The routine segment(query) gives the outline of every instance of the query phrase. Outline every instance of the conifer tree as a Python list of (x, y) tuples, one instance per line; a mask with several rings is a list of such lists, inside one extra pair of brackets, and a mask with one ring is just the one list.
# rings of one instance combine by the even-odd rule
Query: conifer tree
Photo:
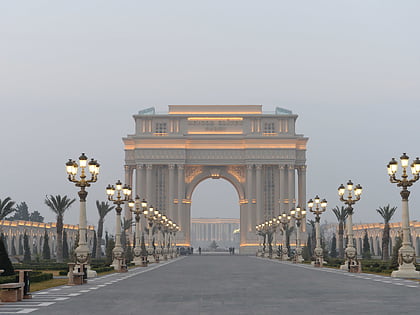
[(334, 232), (331, 243), (330, 257), (335, 258), (338, 256), (337, 249), (337, 242), (336, 235)]
[(362, 258), (367, 259), (371, 259), (371, 254), (370, 249), (369, 238), (368, 240), (367, 230), (365, 230), (365, 232), (363, 240), (363, 245)]
[(48, 230), (45, 230), (44, 235), (43, 252), (42, 251), (43, 259), (45, 260), (49, 260), (51, 259), (51, 255), (49, 243), (49, 237), (47, 231)]
[(3, 239), (0, 238), (0, 269), (4, 270), (4, 273), (3, 271), (2, 276), (14, 275), (14, 269), (4, 245)]
[(26, 263), (30, 263), (31, 261), (31, 253), (29, 245), (29, 239), (25, 231), (23, 239), (24, 255), (23, 261)]
[(63, 258), (64, 260), (68, 260), (69, 258), (69, 248), (67, 238), (67, 233), (65, 229), (63, 232)]
[(96, 232), (94, 229), (93, 245), (92, 253), (91, 256), (92, 258), (96, 258), (97, 248), (98, 244), (97, 243), (97, 237)]

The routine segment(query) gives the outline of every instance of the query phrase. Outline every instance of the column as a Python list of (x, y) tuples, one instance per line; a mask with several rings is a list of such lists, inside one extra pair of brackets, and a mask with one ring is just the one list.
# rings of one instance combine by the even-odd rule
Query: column
[(262, 164), (256, 165), (256, 196), (257, 202), (256, 206), (257, 210), (257, 223), (255, 224), (259, 224), (263, 223), (264, 219), (264, 214), (263, 201), (262, 186), (263, 188), (262, 177), (262, 165), (260, 165)]
[(247, 184), (247, 198), (248, 202), (247, 217), (247, 224), (248, 222), (247, 232), (253, 232), (255, 228), (256, 222), (254, 222), (252, 214), (253, 214), (252, 194), (253, 172), (253, 165), (251, 164), (252, 165), (247, 165), (247, 178), (246, 176)]
[(133, 198), (138, 195), (141, 199), (146, 199), (145, 192), (144, 182), (145, 176), (145, 169), (143, 164), (140, 164), (136, 166), (136, 183), (135, 194), (133, 197)]
[[(306, 208), (306, 171), (307, 165), (303, 165), (298, 168), (298, 201), (297, 203), (302, 209)], [(300, 228), (304, 232), (306, 232), (306, 215)]]
[[(133, 168), (130, 166), (129, 165), (125, 165), (124, 167), (125, 173), (125, 184), (130, 185), (128, 186), (133, 187), (133, 180), (132, 182), (133, 176)], [(127, 204), (125, 204), (124, 209), (124, 216), (127, 220), (131, 218), (132, 216), (131, 212)], [(131, 233), (131, 229), (130, 227), (129, 233)]]
[[(181, 229), (184, 230), (183, 221), (184, 214), (183, 207), (183, 201), (185, 193), (184, 192), (185, 187), (184, 170), (184, 165), (179, 164), (177, 165), (178, 171), (178, 209), (176, 217), (174, 219), (177, 224), (180, 225)], [(176, 234), (179, 235), (179, 233)]]
[(288, 165), (288, 198), (289, 202), (287, 211), (289, 211), (294, 207), (293, 202), (295, 198), (295, 172), (294, 165)]
[(151, 198), (153, 198), (152, 193), (152, 166), (151, 164), (147, 164), (146, 167), (146, 190), (146, 199), (148, 203), (149, 206), (153, 205), (154, 200)]
[(168, 215), (171, 220), (173, 220), (174, 216), (174, 202), (173, 204), (174, 196), (174, 177), (175, 165), (173, 164), (169, 164), (168, 166), (169, 172), (169, 176), (168, 180), (169, 182), (168, 187), (169, 185), (168, 194)]
[(282, 212), (286, 210), (285, 207), (285, 199), (287, 199), (286, 194), (286, 189), (287, 185), (286, 180), (286, 169), (285, 165), (279, 165), (279, 176), (280, 192), (279, 197), (280, 213), (278, 214), (284, 213)]

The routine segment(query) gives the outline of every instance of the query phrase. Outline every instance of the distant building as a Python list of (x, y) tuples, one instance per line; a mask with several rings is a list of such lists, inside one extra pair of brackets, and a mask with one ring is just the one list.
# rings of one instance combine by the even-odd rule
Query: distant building
[(220, 246), (218, 248), (239, 247), (239, 233), (240, 219), (230, 218), (193, 218), (191, 225), (191, 245), (194, 247), (200, 247), (204, 248), (208, 247), (213, 240)]

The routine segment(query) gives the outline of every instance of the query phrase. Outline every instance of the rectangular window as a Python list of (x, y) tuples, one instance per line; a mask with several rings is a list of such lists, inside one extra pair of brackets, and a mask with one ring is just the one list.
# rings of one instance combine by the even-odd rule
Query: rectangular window
[(276, 135), (275, 129), (275, 125), (274, 122), (268, 122), (264, 123), (263, 135), (267, 135), (268, 136), (272, 135)]
[(161, 136), (166, 136), (167, 134), (167, 124), (164, 122), (159, 122), (155, 124), (155, 131), (154, 135)]

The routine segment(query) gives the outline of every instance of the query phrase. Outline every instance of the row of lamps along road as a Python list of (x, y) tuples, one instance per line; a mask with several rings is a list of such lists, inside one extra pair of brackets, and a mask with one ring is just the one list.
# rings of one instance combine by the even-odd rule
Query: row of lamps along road
[[(180, 229), (178, 225), (158, 210), (148, 205), (146, 201), (139, 198), (131, 199), (132, 190), (130, 186), (123, 185), (119, 179), (115, 185), (107, 185), (106, 190), (109, 201), (113, 202), (116, 206), (116, 223), (115, 246), (112, 252), (113, 260), (112, 265), (115, 270), (122, 272), (127, 270), (127, 266), (123, 249), (121, 243), (121, 219), (122, 205), (127, 203), (129, 208), (135, 215), (136, 226), (135, 231), (135, 243), (133, 264), (146, 267), (148, 263), (158, 262), (163, 259), (164, 260), (177, 257), (176, 242), (176, 234)], [(100, 166), (98, 162), (92, 158), (89, 162), (86, 155), (83, 152), (79, 159), (79, 163), (70, 159), (66, 164), (66, 169), (69, 181), (75, 183), (75, 186), (81, 188), (78, 192), (80, 203), (79, 226), (79, 241), (78, 246), (75, 250), (76, 260), (74, 266), (75, 271), (85, 271), (88, 277), (93, 277), (97, 274), (89, 268), (90, 251), (87, 245), (87, 227), (86, 200), (88, 193), (85, 188), (97, 181)], [(143, 215), (145, 222), (143, 225), (148, 234), (147, 250), (145, 245), (144, 235), (140, 227), (140, 220)]]
[[(146, 201), (136, 197), (134, 201), (128, 198), (131, 194), (131, 188), (118, 181), (115, 188), (109, 185), (107, 189), (108, 199), (116, 204), (116, 243), (113, 253), (113, 267), (120, 271), (126, 270), (126, 264), (122, 253), (121, 238), (121, 205), (127, 201), (131, 211), (136, 215), (136, 225), (135, 256), (134, 263), (143, 266), (150, 262), (158, 262), (161, 256), (165, 259), (176, 256), (176, 248), (175, 237), (179, 226), (157, 210), (148, 206)], [(402, 206), (402, 233), (403, 239), (402, 246), (399, 250), (399, 269), (391, 273), (393, 277), (410, 278), (420, 278), (420, 273), (415, 268), (415, 251), (411, 244), (410, 235), (408, 200), (411, 191), (407, 189), (420, 179), (420, 160), (418, 156), (410, 165), (408, 156), (404, 152), (400, 159), (402, 170), (401, 178), (397, 178), (398, 164), (394, 157), (387, 165), (390, 182), (401, 188)], [(71, 159), (66, 163), (68, 180), (80, 188), (78, 192), (80, 203), (79, 228), (79, 241), (78, 246), (75, 250), (76, 258), (76, 268), (83, 269), (89, 264), (90, 251), (87, 245), (87, 229), (86, 200), (88, 193), (85, 188), (97, 181), (100, 166), (98, 162), (92, 158), (90, 162), (83, 152), (79, 159), (79, 164)], [(297, 229), (297, 239), (295, 261), (300, 263), (302, 259), (299, 234), (301, 221), (305, 219), (306, 211), (298, 206), (288, 214), (284, 212), (280, 215), (256, 226), (257, 234), (261, 236), (263, 245), (258, 248), (258, 255), (265, 256), (266, 252), (265, 244), (268, 244), (268, 256), (272, 258), (273, 248), (273, 239), (275, 246), (276, 229), (281, 226), (283, 231), (283, 244), (286, 245), (286, 230), (293, 216)], [(360, 268), (357, 261), (357, 255), (353, 243), (353, 236), (352, 217), (354, 210), (353, 205), (360, 200), (363, 188), (359, 185), (354, 186), (350, 180), (347, 184), (347, 196), (344, 184), (339, 186), (338, 191), (341, 201), (347, 205), (348, 212), (347, 225), (347, 246), (345, 252), (346, 262), (341, 268), (350, 270)], [(323, 262), (322, 249), (320, 243), (320, 230), (319, 226), (320, 216), (326, 210), (327, 201), (316, 196), (313, 200), (309, 200), (308, 205), (309, 210), (315, 214), (316, 231), (315, 266), (322, 266)], [(148, 232), (148, 247), (145, 251), (144, 237), (142, 233), (140, 242), (140, 220), (142, 213), (147, 221), (145, 225)], [(288, 250), (284, 245), (281, 252), (281, 259), (288, 259)], [(88, 277), (93, 276), (95, 272), (86, 268)], [(413, 177), (410, 180), (407, 170), (409, 166)], [(79, 168), (80, 172), (79, 178), (77, 178)]]
[[(390, 182), (397, 184), (397, 187), (401, 187), (402, 207), (402, 246), (399, 250), (398, 255), (399, 268), (390, 275), (393, 277), (406, 278), (420, 278), (420, 272), (415, 270), (415, 251), (411, 244), (410, 235), (408, 200), (410, 193), (408, 187), (412, 186), (420, 177), (420, 159), (417, 157), (410, 165), (409, 158), (404, 152), (400, 159), (402, 170), (401, 178), (397, 178), (396, 174), (398, 170), (398, 163), (394, 158), (388, 163), (387, 168)], [(277, 217), (268, 220), (256, 226), (257, 235), (260, 236), (260, 244), (257, 252), (257, 256), (273, 258), (273, 247), (276, 248), (276, 240), (277, 228), (281, 227), (283, 237), (281, 250), (276, 251), (278, 256), (283, 260), (289, 260), (288, 248), (286, 246), (286, 232), (293, 217), (296, 225), (296, 245), (294, 258), (293, 262), (299, 263), (303, 262), (300, 236), (301, 222), (303, 219), (305, 225), (306, 210), (298, 206), (288, 213), (284, 212)], [(346, 262), (339, 268), (353, 272), (361, 272), (361, 263), (357, 258), (357, 252), (354, 246), (352, 217), (354, 212), (354, 204), (361, 199), (362, 189), (360, 184), (355, 186), (350, 179), (345, 187), (342, 183), (338, 188), (338, 194), (340, 199), (346, 206), (348, 216), (346, 220), (347, 242), (345, 253)], [(310, 212), (314, 213), (315, 217), (316, 246), (314, 250), (314, 266), (321, 268), (324, 262), (323, 257), (323, 250), (321, 246), (320, 223), (320, 215), (327, 210), (327, 201), (316, 196), (313, 200), (309, 200), (307, 205)], [(409, 165), (413, 177), (409, 179), (408, 171)]]

